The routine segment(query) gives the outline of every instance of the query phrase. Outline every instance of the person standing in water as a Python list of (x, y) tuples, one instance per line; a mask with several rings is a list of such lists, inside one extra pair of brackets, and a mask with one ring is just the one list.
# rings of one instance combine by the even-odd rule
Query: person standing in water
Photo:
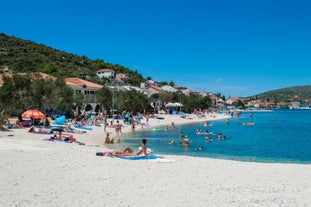
[(180, 132), (179, 136), (180, 140), (180, 143), (182, 143), (182, 139), (183, 141), (184, 136), (183, 132)]

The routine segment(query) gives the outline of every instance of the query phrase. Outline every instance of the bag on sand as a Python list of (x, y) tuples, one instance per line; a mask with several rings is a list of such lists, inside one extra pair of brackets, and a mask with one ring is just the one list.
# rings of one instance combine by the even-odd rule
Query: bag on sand
[(102, 152), (98, 152), (97, 151), (96, 156), (104, 156), (104, 153)]

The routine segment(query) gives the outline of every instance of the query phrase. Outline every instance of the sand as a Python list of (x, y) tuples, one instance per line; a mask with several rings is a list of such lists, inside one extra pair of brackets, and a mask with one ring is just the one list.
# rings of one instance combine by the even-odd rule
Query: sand
[[(256, 163), (181, 156), (164, 155), (165, 160), (172, 162), (157, 163), (146, 160), (127, 160), (116, 158), (97, 156), (95, 152), (109, 150), (102, 146), (104, 139), (103, 126), (83, 134), (74, 135), (78, 140), (87, 144), (83, 146), (73, 143), (42, 141), (50, 135), (28, 133), (26, 129), (14, 129), (8, 132), (0, 132), (0, 206), (92, 206), (96, 207), (107, 206), (227, 206), (311, 206), (311, 165), (303, 164)], [(177, 124), (201, 121), (206, 119), (182, 119), (176, 116), (164, 115), (165, 120), (149, 119), (150, 127), (170, 125), (173, 120)], [(227, 118), (219, 115), (207, 119), (222, 119)], [(124, 127), (123, 132), (131, 131), (129, 127)], [(113, 129), (107, 129), (113, 134)]]

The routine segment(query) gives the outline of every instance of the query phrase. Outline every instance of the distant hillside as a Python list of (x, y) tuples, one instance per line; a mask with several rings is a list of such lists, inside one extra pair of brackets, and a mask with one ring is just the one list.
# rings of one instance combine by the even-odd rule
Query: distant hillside
[(102, 60), (92, 60), (85, 56), (80, 56), (68, 53), (64, 51), (57, 50), (47, 46), (30, 41), (21, 39), (1, 33), (0, 34), (0, 70), (7, 67), (14, 72), (44, 72), (59, 77), (69, 77), (85, 75), (96, 81), (95, 72), (100, 69), (107, 68), (113, 69), (117, 73), (122, 73), (131, 74), (133, 78), (131, 85), (138, 85), (143, 81), (143, 77), (138, 73), (120, 65), (116, 64), (107, 63)]
[(296, 86), (279, 89), (266, 92), (250, 97), (252, 98), (256, 98), (262, 100), (275, 100), (279, 102), (282, 101), (286, 102), (289, 101), (290, 98), (296, 95), (303, 99), (311, 99), (311, 85), (306, 85), (308, 86)]

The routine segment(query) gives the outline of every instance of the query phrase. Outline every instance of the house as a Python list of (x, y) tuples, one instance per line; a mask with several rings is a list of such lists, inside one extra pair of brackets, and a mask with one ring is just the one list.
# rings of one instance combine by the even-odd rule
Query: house
[(215, 108), (221, 109), (225, 108), (225, 101), (219, 97), (215, 95), (212, 95), (211, 98), (212, 103), (213, 103)]
[(234, 105), (237, 101), (238, 103), (239, 98), (235, 97), (231, 97), (231, 98), (226, 99), (225, 103), (228, 105)]
[(289, 103), (287, 102), (278, 102), (277, 105), (277, 107), (282, 108), (289, 108)]
[(199, 92), (200, 97), (206, 97), (206, 96), (210, 97), (214, 94), (211, 92)]
[(293, 109), (297, 109), (301, 107), (301, 100), (299, 96), (297, 95), (295, 95), (295, 96), (291, 98), (291, 104)]
[(133, 78), (132, 77), (130, 74), (117, 73), (119, 74), (116, 74), (116, 76), (115, 80), (122, 82), (125, 82)]
[(103, 69), (99, 70), (96, 72), (97, 76), (101, 79), (103, 78), (114, 79), (115, 75), (115, 72), (111, 69)]
[(141, 89), (145, 91), (148, 95), (149, 97), (155, 94), (164, 94), (168, 93), (168, 92), (164, 90), (160, 87), (159, 86), (156, 82), (152, 80), (149, 80), (143, 83), (141, 83)]
[(164, 85), (163, 87), (162, 85), (162, 90), (169, 92), (177, 92), (178, 90), (168, 85)]
[(196, 95), (200, 95), (200, 92), (194, 90), (186, 89), (181, 89), (181, 92), (185, 95), (195, 94)]
[(65, 81), (66, 85), (73, 89), (74, 93), (74, 95), (82, 94), (83, 95), (85, 99), (93, 99), (94, 102), (96, 102), (96, 94), (103, 86), (96, 83), (95, 83), (78, 78), (66, 78)]
[(150, 86), (147, 88), (146, 89), (149, 97), (155, 94), (164, 94), (168, 93), (161, 88), (162, 87), (154, 86)]

